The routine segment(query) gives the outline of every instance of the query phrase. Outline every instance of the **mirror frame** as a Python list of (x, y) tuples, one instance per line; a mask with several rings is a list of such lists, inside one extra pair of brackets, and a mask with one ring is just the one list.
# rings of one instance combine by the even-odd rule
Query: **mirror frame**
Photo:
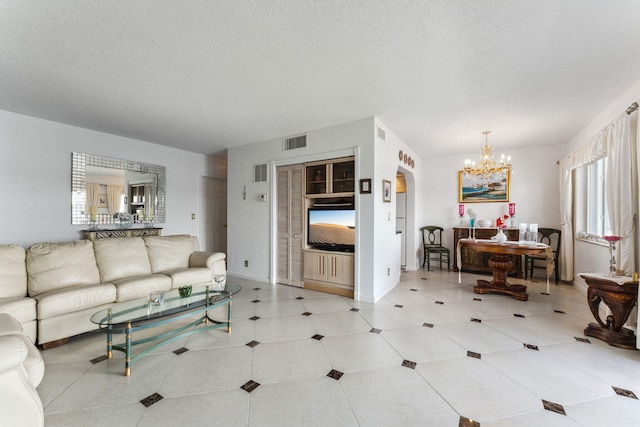
[(84, 225), (89, 224), (89, 216), (86, 210), (86, 186), (87, 182), (86, 171), (86, 165), (118, 169), (136, 172), (152, 173), (157, 175), (156, 198), (156, 204), (154, 212), (154, 222), (160, 223), (164, 223), (166, 219), (166, 168), (162, 166), (139, 162), (113, 158), (96, 155), (72, 152), (72, 200), (71, 223), (75, 225), (80, 224)]

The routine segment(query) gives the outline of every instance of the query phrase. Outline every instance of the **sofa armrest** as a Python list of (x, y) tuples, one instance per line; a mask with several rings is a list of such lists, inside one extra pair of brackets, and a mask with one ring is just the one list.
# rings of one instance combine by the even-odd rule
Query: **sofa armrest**
[(22, 364), (28, 356), (28, 349), (24, 341), (20, 337), (13, 335), (6, 335), (4, 336), (0, 336), (0, 372), (2, 372), (16, 367)]
[(226, 270), (226, 254), (219, 252), (212, 252), (196, 251), (191, 254), (189, 261), (189, 267), (205, 267), (209, 268), (216, 274), (225, 274)]
[(0, 336), (5, 335), (19, 334), (23, 332), (23, 329), (21, 325), (15, 317), (8, 313), (0, 313)]

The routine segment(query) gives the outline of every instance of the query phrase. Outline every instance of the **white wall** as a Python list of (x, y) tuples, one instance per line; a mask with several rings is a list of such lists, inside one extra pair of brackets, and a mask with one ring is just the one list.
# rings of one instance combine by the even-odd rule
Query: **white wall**
[[(0, 180), (2, 187), (0, 209), (0, 244), (11, 243), (27, 246), (37, 242), (50, 241), (54, 242), (81, 239), (83, 225), (71, 225), (71, 153), (75, 151), (166, 166), (167, 184), (166, 192), (167, 204), (167, 222), (159, 225), (165, 235), (182, 233), (199, 235), (199, 200), (201, 175), (214, 176), (216, 162), (203, 155), (132, 139), (94, 131), (0, 110)], [(196, 213), (196, 220), (191, 219), (191, 213)]]
[[(559, 179), (557, 162), (564, 153), (564, 146), (550, 145), (541, 146), (518, 150), (513, 150), (506, 153), (512, 157), (513, 167), (511, 182), (510, 202), (516, 203), (515, 223), (538, 223), (539, 227), (560, 228), (559, 201)], [(424, 209), (421, 217), (422, 225), (439, 225), (445, 228), (444, 244), (453, 251), (453, 228), (459, 224), (458, 207), (458, 171), (462, 169), (464, 159), (478, 159), (481, 143), (477, 143), (477, 152), (461, 155), (427, 160), (429, 165), (424, 171)], [(489, 203), (465, 203), (465, 221), (469, 221), (467, 212), (470, 207), (477, 215), (477, 219), (489, 219), (493, 221), (500, 216), (508, 213), (508, 202), (491, 202)]]
[[(374, 227), (373, 231), (375, 240), (373, 266), (374, 300), (378, 301), (397, 284), (401, 273), (399, 260), (396, 259), (394, 250), (396, 237), (396, 194), (395, 189), (396, 175), (400, 168), (407, 180), (407, 237), (407, 270), (414, 270), (419, 266), (415, 255), (418, 250), (418, 219), (421, 215), (423, 195), (423, 173), (426, 163), (407, 145), (377, 118), (374, 129), (375, 145), (375, 176), (373, 180), (372, 196), (374, 216)], [(391, 203), (383, 203), (382, 198), (382, 180), (391, 181), (392, 189)], [(415, 164), (413, 168), (398, 157), (400, 151), (412, 158)], [(385, 140), (377, 138), (377, 127), (385, 130)]]
[[(352, 155), (356, 156), (356, 179), (372, 178), (372, 194), (360, 194), (356, 191), (355, 200), (358, 214), (356, 220), (356, 280), (355, 299), (374, 303), (397, 284), (400, 272), (399, 262), (393, 262), (388, 249), (395, 247), (395, 192), (392, 196), (392, 203), (382, 203), (382, 179), (388, 179), (395, 187), (395, 178), (398, 167), (398, 149), (411, 150), (373, 117), (363, 120), (307, 132), (307, 148), (283, 152), (281, 138), (230, 149), (228, 155), (228, 230), (230, 238), (228, 244), (228, 268), (230, 273), (258, 280), (275, 281), (274, 255), (276, 248), (272, 235), (275, 225), (275, 208), (274, 183), (253, 183), (253, 165), (268, 163), (271, 169), (276, 165), (293, 164)], [(377, 138), (377, 126), (384, 127), (387, 136), (385, 142)], [(269, 204), (258, 201), (259, 193), (269, 193)], [(249, 261), (249, 267), (244, 267), (244, 260)], [(243, 194), (245, 186), (247, 194), (244, 201)], [(275, 171), (270, 170), (271, 180)]]

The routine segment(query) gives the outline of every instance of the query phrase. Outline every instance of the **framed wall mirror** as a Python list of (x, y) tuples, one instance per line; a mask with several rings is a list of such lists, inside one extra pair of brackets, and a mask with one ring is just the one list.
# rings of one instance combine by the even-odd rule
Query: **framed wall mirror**
[(73, 152), (72, 157), (72, 224), (118, 224), (118, 213), (126, 212), (131, 215), (134, 223), (142, 224), (151, 221), (164, 224), (166, 217), (166, 168), (162, 166), (126, 160)]

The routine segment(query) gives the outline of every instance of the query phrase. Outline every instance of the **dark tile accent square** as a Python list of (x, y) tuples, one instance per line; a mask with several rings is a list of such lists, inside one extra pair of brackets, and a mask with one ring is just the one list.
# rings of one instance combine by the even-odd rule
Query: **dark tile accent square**
[(404, 367), (410, 368), (411, 369), (415, 369), (417, 363), (412, 361), (407, 360), (403, 360), (402, 365)]
[(425, 277), (421, 277), (421, 280), (429, 280)]
[(528, 349), (539, 351), (539, 350), (538, 346), (530, 344), (524, 344), (524, 347)]
[(329, 377), (333, 379), (338, 380), (345, 374), (341, 372), (334, 369), (333, 369), (326, 375)]
[(379, 334), (381, 333), (381, 330), (376, 328), (372, 328), (369, 332)]
[(305, 312), (301, 314), (305, 316), (309, 316), (313, 313), (309, 312)]
[(441, 305), (445, 303), (441, 301), (435, 301), (436, 304), (441, 304)]
[(315, 334), (315, 335), (310, 338), (320, 341), (318, 340), (320, 340), (324, 338), (324, 336), (319, 334)]
[(562, 405), (552, 402), (544, 400), (542, 400), (544, 408), (545, 409), (562, 415), (566, 415), (566, 413)]
[(423, 323), (422, 327), (423, 326), (424, 327), (433, 328), (434, 326), (433, 324), (429, 323)]
[(354, 312), (358, 312), (360, 310), (357, 308), (351, 308), (350, 311)]
[(256, 382), (252, 380), (249, 380), (248, 382), (241, 386), (241, 389), (245, 390), (246, 392), (250, 393), (260, 386), (260, 383)]
[(173, 351), (174, 354), (179, 355), (184, 353), (190, 350), (184, 347), (182, 347)]
[(471, 419), (461, 416), (460, 417), (458, 427), (480, 427), (480, 423)]
[(403, 308), (403, 305), (396, 304), (394, 307), (397, 308)]
[(260, 287), (256, 287), (252, 289), (256, 291), (261, 290), (261, 288)]
[(521, 314), (514, 313), (514, 317), (525, 318), (525, 315)]
[(473, 318), (469, 319), (473, 322), (480, 323), (482, 322), (481, 319)]
[(474, 301), (482, 301), (482, 299), (480, 298), (473, 298)]
[(549, 296), (550, 294), (546, 292), (541, 292), (541, 295), (544, 295)]
[(157, 393), (155, 393), (145, 398), (140, 401), (145, 407), (148, 407), (154, 404), (163, 399), (163, 398), (164, 397)]
[(255, 321), (261, 318), (258, 316), (254, 316), (248, 319), (251, 320)]
[(300, 296), (295, 299), (297, 300), (302, 300), (305, 298), (301, 296)]
[(591, 343), (589, 339), (580, 337), (574, 337), (576, 341), (587, 343)]
[(554, 313), (565, 314), (567, 314), (563, 311), (561, 310), (554, 310)]
[(410, 291), (416, 292), (419, 290), (415, 289), (410, 289)]
[(622, 396), (631, 398), (635, 399), (639, 399), (638, 398), (632, 391), (628, 390), (627, 390), (613, 386), (612, 387), (613, 389), (616, 393), (617, 394)]
[(253, 340), (249, 342), (246, 345), (252, 348), (253, 348), (260, 344), (260, 342)]
[(250, 302), (257, 303), (261, 302), (261, 301), (257, 299)]
[(468, 351), (467, 352), (467, 356), (469, 357), (478, 358), (476, 359), (481, 359), (481, 354), (476, 352)]
[(103, 356), (100, 356), (91, 360), (90, 362), (93, 364), (96, 364), (108, 359), (106, 355), (101, 355)]

